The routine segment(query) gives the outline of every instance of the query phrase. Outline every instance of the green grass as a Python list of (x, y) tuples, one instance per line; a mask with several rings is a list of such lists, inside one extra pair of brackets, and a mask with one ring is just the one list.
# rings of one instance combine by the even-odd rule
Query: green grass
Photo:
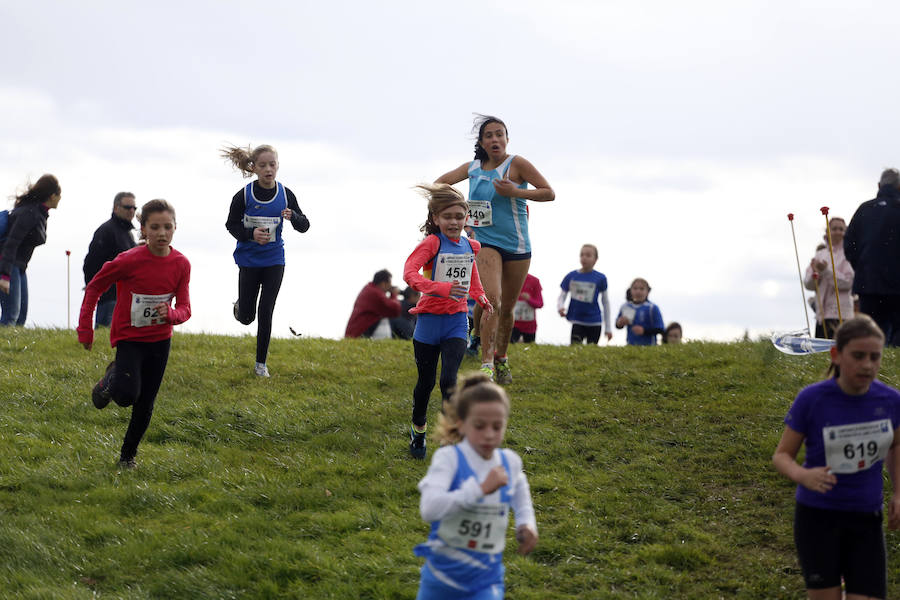
[[(415, 373), (410, 343), (355, 340), (273, 340), (269, 363), (273, 378), (262, 381), (251, 374), (255, 338), (176, 334), (166, 377), (134, 471), (119, 471), (115, 465), (129, 412), (113, 405), (99, 412), (90, 403), (90, 389), (114, 354), (104, 343), (85, 353), (69, 331), (8, 329), (0, 346), (0, 589), (3, 597), (44, 599), (121, 598), (415, 598), (420, 563), (411, 550), (429, 530), (419, 517), (417, 484), (428, 465), (408, 458), (406, 438)], [(785, 357), (765, 342), (647, 348), (519, 346), (513, 348), (512, 415), (505, 444), (523, 455), (542, 537), (531, 557), (515, 556), (511, 530), (506, 559), (509, 599), (583, 598), (801, 598), (803, 586), (792, 543), (793, 484), (775, 473), (769, 461), (782, 429), (782, 419), (797, 390), (823, 376), (826, 357)], [(890, 598), (900, 596), (900, 535), (888, 532)], [(899, 355), (887, 350), (881, 378), (894, 386)], [(440, 405), (436, 390), (429, 413), (432, 420)], [(462, 370), (478, 368), (469, 358)]]

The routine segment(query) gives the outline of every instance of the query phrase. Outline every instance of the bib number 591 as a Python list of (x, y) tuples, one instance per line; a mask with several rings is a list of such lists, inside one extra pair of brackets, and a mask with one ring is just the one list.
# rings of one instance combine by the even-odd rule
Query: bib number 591
[(490, 530), (491, 526), (490, 522), (485, 525), (478, 521), (473, 521), (465, 519), (460, 522), (460, 526), (458, 530), (459, 535), (476, 538), (483, 533), (485, 538), (490, 537)]

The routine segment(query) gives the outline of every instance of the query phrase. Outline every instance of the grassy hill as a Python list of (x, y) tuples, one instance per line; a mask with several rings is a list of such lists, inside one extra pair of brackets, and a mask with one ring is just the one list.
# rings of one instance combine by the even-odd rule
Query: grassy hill
[[(5, 598), (415, 598), (420, 562), (411, 552), (429, 530), (419, 517), (417, 484), (428, 464), (408, 458), (407, 434), (415, 372), (410, 343), (311, 339), (273, 340), (269, 365), (274, 377), (263, 381), (252, 375), (255, 338), (177, 334), (152, 423), (139, 450), (137, 470), (121, 472), (115, 465), (129, 412), (113, 405), (99, 412), (90, 403), (90, 389), (114, 354), (104, 343), (84, 352), (71, 331), (7, 329), (0, 344), (0, 587)], [(541, 537), (537, 550), (526, 559), (514, 554), (511, 529), (506, 557), (508, 598), (798, 598), (804, 596), (792, 540), (793, 485), (775, 473), (770, 463), (786, 411), (799, 388), (821, 378), (828, 363), (824, 355), (802, 358), (783, 356), (765, 342), (646, 348), (576, 348), (520, 344), (511, 352), (515, 382), (508, 388), (514, 405), (505, 444), (522, 455), (532, 488)], [(900, 596), (900, 534), (888, 533), (890, 598)], [(881, 378), (895, 386), (899, 354), (887, 351)], [(428, 414), (432, 423), (440, 404), (437, 390)], [(462, 370), (478, 368), (468, 358)]]

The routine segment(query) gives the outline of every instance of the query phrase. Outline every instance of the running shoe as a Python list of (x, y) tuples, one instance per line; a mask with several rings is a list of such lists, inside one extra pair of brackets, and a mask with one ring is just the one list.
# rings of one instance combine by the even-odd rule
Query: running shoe
[(427, 451), (426, 444), (426, 432), (417, 433), (412, 425), (410, 428), (410, 438), (409, 449), (412, 456), (417, 459), (425, 459)]
[(480, 369), (479, 371), (483, 374), (487, 375), (490, 379), (492, 382), (494, 379), (494, 369), (487, 365), (483, 365)]
[(512, 378), (509, 366), (507, 361), (497, 361), (495, 364), (496, 374), (495, 381), (499, 384), (504, 385), (512, 383)]
[(260, 377), (266, 378), (270, 377), (270, 375), (266, 365), (264, 364), (257, 364), (255, 367), (255, 374)]
[(236, 320), (240, 321), (239, 316), (239, 307), (237, 299), (233, 304), (233, 315)]
[(113, 361), (109, 363), (104, 375), (93, 388), (91, 395), (94, 406), (98, 409), (103, 409), (108, 405), (112, 398), (109, 390), (110, 378), (115, 362)]
[(470, 343), (465, 352), (470, 356), (477, 356), (480, 350), (480, 345), (481, 341), (479, 336), (472, 336)]

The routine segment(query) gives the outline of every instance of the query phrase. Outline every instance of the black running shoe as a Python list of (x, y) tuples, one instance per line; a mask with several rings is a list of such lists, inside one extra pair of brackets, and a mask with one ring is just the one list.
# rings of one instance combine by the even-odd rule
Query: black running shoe
[(118, 467), (121, 469), (126, 469), (131, 470), (137, 467), (136, 461), (134, 457), (130, 458), (121, 457), (118, 463)]
[(427, 451), (425, 438), (427, 434), (424, 432), (420, 433), (415, 431), (411, 425), (410, 432), (411, 440), (409, 446), (410, 452), (413, 457), (417, 459), (425, 459)]
[(477, 356), (479, 352), (481, 343), (480, 336), (472, 336), (470, 343), (466, 350), (466, 354), (470, 356)]
[(108, 405), (112, 398), (109, 389), (110, 377), (116, 362), (113, 361), (109, 363), (104, 375), (92, 389), (92, 402), (97, 409), (103, 409)]

